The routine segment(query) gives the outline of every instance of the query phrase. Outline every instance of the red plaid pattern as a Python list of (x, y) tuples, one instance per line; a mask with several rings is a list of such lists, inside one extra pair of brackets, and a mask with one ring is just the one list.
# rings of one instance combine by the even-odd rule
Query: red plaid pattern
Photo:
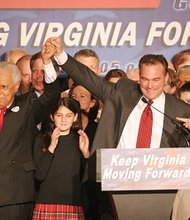
[(83, 220), (85, 219), (84, 216), (82, 207), (78, 206), (63, 205), (55, 204), (36, 204), (33, 211), (33, 215), (32, 220)]

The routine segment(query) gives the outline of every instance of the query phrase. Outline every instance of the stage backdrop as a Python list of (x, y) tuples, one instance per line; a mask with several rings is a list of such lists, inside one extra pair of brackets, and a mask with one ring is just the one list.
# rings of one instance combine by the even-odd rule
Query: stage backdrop
[(1, 0), (0, 7), (0, 56), (2, 61), (3, 55), (6, 51), (14, 48), (21, 47), (30, 54), (38, 52), (46, 39), (51, 36), (60, 36), (62, 40), (64, 47), (69, 54), (74, 55), (75, 52), (81, 49), (90, 48), (96, 51), (100, 58), (103, 76), (110, 68), (120, 68), (124, 70), (137, 66), (140, 57), (145, 54), (150, 53), (163, 54), (168, 60), (178, 51), (189, 48), (190, 40), (190, 0), (137, 0), (133, 1), (129, 0), (95, 0), (94, 2), (86, 0), (55, 0), (51, 1), (39, 0), (26, 1), (20, 0)]

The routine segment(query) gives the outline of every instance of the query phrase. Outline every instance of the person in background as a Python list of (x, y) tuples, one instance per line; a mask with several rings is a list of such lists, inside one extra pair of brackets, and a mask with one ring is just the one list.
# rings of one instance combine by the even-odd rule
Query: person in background
[(31, 75), (31, 80), (33, 89), (34, 87), (35, 93), (36, 93), (38, 97), (44, 92), (44, 76), (43, 61), (41, 52), (38, 52), (33, 55), (30, 61)]
[(188, 104), (190, 104), (190, 82), (185, 82), (187, 83), (183, 84), (183, 86), (179, 89), (177, 94), (176, 94), (178, 98), (182, 100)]
[(33, 213), (33, 220), (49, 219), (50, 220), (56, 219), (61, 220), (71, 219), (76, 220), (85, 220), (83, 212), (81, 194), (81, 166), (83, 165), (82, 161), (89, 157), (90, 154), (88, 149), (89, 143), (87, 135), (81, 130), (81, 112), (79, 103), (75, 100), (66, 96), (65, 98), (61, 98), (50, 116), (51, 120), (42, 130), (40, 134), (37, 137), (34, 146), (34, 159), (37, 167), (35, 174), (36, 179), (39, 183), (39, 190), (36, 197), (34, 210)]
[[(97, 76), (100, 76), (101, 73), (100, 62), (99, 58), (97, 54), (94, 50), (90, 49), (83, 49), (78, 51), (74, 54), (74, 58), (79, 62), (91, 69)], [(100, 104), (99, 109), (97, 114), (96, 121), (99, 122), (101, 115), (103, 107), (103, 105), (99, 100)], [(69, 78), (72, 80), (70, 76)]]
[(177, 74), (178, 83), (177, 86), (177, 90), (184, 84), (187, 82), (190, 82), (190, 65), (185, 65), (187, 66), (183, 66), (178, 69)]
[(23, 56), (28, 55), (26, 54), (28, 53), (21, 48), (17, 48), (10, 50), (6, 52), (5, 56), (5, 60), (6, 62), (10, 62), (16, 64), (19, 59)]
[[(89, 150), (91, 150), (92, 143), (93, 141), (97, 126), (97, 122), (95, 122), (96, 117), (98, 109), (98, 102), (92, 94), (86, 89), (82, 86), (75, 83), (74, 83), (69, 92), (69, 96), (77, 100), (80, 104), (80, 106), (82, 114), (82, 128), (87, 135), (89, 139)], [(88, 166), (85, 170), (86, 174), (86, 178), (83, 182), (82, 187), (82, 194), (84, 210), (86, 219), (89, 219), (98, 215), (98, 207), (97, 200), (96, 196), (97, 196), (96, 189), (89, 179), (89, 168)], [(87, 167), (88, 163), (87, 161)]]
[[(99, 106), (98, 100), (85, 88), (82, 86), (74, 83), (69, 92), (69, 96), (76, 100), (80, 103), (80, 107), (82, 112), (82, 128), (87, 134), (90, 140), (90, 144), (91, 146), (94, 137), (97, 125), (96, 121), (95, 123), (96, 116)], [(96, 112), (92, 114), (90, 112), (94, 110)]]
[[(88, 176), (87, 187), (89, 199), (89, 206), (88, 215), (87, 219), (91, 219), (96, 220), (96, 219), (105, 218), (102, 216), (107, 215), (112, 215), (112, 211), (110, 207), (112, 205), (110, 205), (107, 193), (101, 191), (101, 187), (99, 183), (96, 183), (96, 173), (94, 172), (96, 165), (96, 159), (94, 154), (88, 161)], [(93, 73), (100, 77), (101, 73), (100, 62), (99, 58), (97, 54), (94, 50), (90, 49), (83, 49), (78, 51), (74, 54), (74, 58), (79, 62), (86, 66), (93, 71)], [(99, 109), (98, 110), (95, 121), (98, 122), (100, 120), (103, 108), (103, 103), (98, 100)], [(96, 106), (94, 106), (90, 111), (88, 114), (89, 116), (93, 114), (94, 115), (93, 109), (96, 113)], [(93, 136), (93, 140), (94, 138), (95, 132), (90, 132), (90, 134), (94, 133)], [(91, 148), (93, 146), (90, 146), (90, 150)]]
[(164, 88), (164, 92), (172, 95), (175, 94), (177, 88), (178, 82), (177, 75), (175, 71), (169, 68), (168, 69), (168, 75), (169, 77), (167, 82)]
[(132, 79), (130, 80), (137, 82), (135, 83), (139, 83), (140, 78), (139, 75), (139, 69), (137, 68), (132, 69), (128, 70), (126, 74), (128, 79)]
[(190, 49), (188, 49), (180, 51), (173, 56), (172, 60), (171, 60), (174, 66), (176, 71), (183, 66), (190, 65)]
[[(59, 99), (60, 94), (59, 85), (56, 79), (57, 75), (53, 72), (49, 73), (45, 72), (45, 78), (46, 88), (43, 95), (37, 99), (35, 94), (30, 92), (22, 96), (15, 96), (15, 95), (19, 88), (21, 79), (21, 74), (18, 68), (15, 64), (6, 62), (0, 62), (0, 127), (0, 175), (0, 219), (4, 220), (8, 220), (12, 219), (17, 220), (27, 220), (31, 219), (35, 192), (34, 181), (34, 171), (35, 169), (32, 152), (36, 131), (36, 125), (49, 115), (52, 110), (52, 108)], [(42, 54), (43, 62), (47, 64), (50, 62), (48, 56), (49, 50), (44, 50), (44, 46), (42, 49)]]
[(171, 60), (169, 59), (167, 59), (168, 69), (170, 69), (174, 71), (175, 73), (176, 71), (176, 70)]
[(101, 72), (100, 63), (99, 58), (95, 51), (90, 49), (84, 49), (80, 50), (74, 54), (74, 58), (81, 63), (85, 65), (93, 71), (96, 75), (100, 76)]
[[(101, 73), (100, 63), (99, 58), (95, 51), (90, 49), (82, 49), (75, 53), (74, 58), (83, 64), (89, 67), (95, 74), (100, 75)], [(69, 90), (73, 84), (74, 83), (72, 79), (68, 76), (68, 90), (61, 93), (62, 97), (67, 97), (69, 93)], [(101, 109), (100, 109), (97, 117), (97, 121), (98, 121), (100, 116), (101, 116)]]
[(106, 81), (116, 83), (119, 79), (127, 77), (126, 73), (122, 70), (120, 69), (111, 69), (105, 76), (104, 78)]
[(31, 73), (30, 64), (31, 56), (29, 55), (25, 55), (23, 56), (18, 60), (16, 64), (18, 67), (21, 73), (21, 81), (20, 86), (18, 92), (20, 95), (28, 92), (31, 90)]
[[(43, 61), (41, 52), (36, 52), (31, 58), (30, 62), (31, 74), (31, 78), (32, 88), (33, 88), (35, 92), (38, 97), (43, 94), (44, 90), (45, 81), (44, 80), (44, 74)], [(51, 62), (52, 62), (54, 68), (53, 71), (55, 71), (58, 77), (59, 84), (60, 84), (60, 88), (61, 92), (67, 89), (67, 83), (65, 79), (66, 78), (62, 78), (58, 76), (60, 76), (60, 69), (59, 67), (53, 58), (51, 58)]]
[[(105, 192), (101, 192), (101, 188), (100, 184), (93, 180), (95, 179), (94, 166), (96, 166), (96, 163), (95, 158), (89, 158), (88, 162), (87, 163), (86, 173), (87, 177), (86, 181), (84, 181), (82, 185), (83, 205), (84, 203), (85, 218), (89, 220), (96, 219), (100, 219), (101, 214), (102, 215), (101, 211), (102, 211), (100, 207), (102, 207), (106, 197)], [(80, 85), (74, 83), (70, 90), (69, 95), (71, 97), (79, 101), (81, 110), (82, 110), (82, 128), (87, 135), (89, 139), (89, 150), (91, 150), (91, 148), (95, 134), (98, 123), (96, 122), (95, 121), (97, 113), (99, 107), (99, 103), (98, 101), (87, 89)]]

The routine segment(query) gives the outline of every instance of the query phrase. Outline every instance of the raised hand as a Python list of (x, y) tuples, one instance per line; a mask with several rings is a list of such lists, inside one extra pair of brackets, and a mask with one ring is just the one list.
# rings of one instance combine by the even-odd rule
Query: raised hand
[(55, 53), (55, 47), (50, 43), (50, 39), (47, 39), (44, 45), (43, 46), (41, 51), (43, 63), (46, 64), (50, 63), (52, 57)]
[(63, 49), (61, 39), (58, 37), (52, 37), (48, 39), (49, 41), (52, 45), (53, 46), (54, 46), (55, 51), (54, 55), (57, 56), (58, 56), (62, 53)]
[(86, 134), (83, 130), (79, 130), (78, 132), (79, 136), (79, 147), (81, 151), (82, 152), (84, 157), (87, 158), (90, 156), (89, 147), (89, 140), (87, 135)]
[(54, 152), (58, 143), (58, 139), (60, 135), (60, 129), (59, 128), (55, 128), (51, 136), (51, 141), (50, 145), (48, 149), (51, 153), (55, 153)]
[(184, 118), (176, 117), (177, 120), (183, 122), (184, 122), (183, 125), (185, 127), (189, 129), (190, 131), (190, 118)]

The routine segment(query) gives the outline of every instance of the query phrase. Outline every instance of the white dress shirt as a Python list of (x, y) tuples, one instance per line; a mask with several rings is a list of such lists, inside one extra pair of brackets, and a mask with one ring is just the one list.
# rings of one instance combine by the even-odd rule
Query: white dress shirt
[(43, 64), (43, 68), (45, 73), (45, 82), (47, 83), (51, 83), (55, 81), (57, 77), (57, 74), (54, 67), (52, 62), (48, 63), (50, 64)]
[[(136, 144), (140, 120), (142, 113), (147, 104), (142, 101), (142, 99), (141, 98), (129, 116), (124, 127), (121, 137), (119, 141), (118, 148), (126, 149), (129, 148), (136, 148)], [(165, 102), (165, 95), (163, 92), (157, 99), (153, 100), (153, 103), (151, 107), (153, 114), (153, 123), (152, 132), (151, 143), (150, 148), (159, 148), (160, 146), (163, 128), (164, 116), (163, 114), (158, 111), (164, 112)], [(153, 107), (157, 108), (160, 111), (155, 110)]]

